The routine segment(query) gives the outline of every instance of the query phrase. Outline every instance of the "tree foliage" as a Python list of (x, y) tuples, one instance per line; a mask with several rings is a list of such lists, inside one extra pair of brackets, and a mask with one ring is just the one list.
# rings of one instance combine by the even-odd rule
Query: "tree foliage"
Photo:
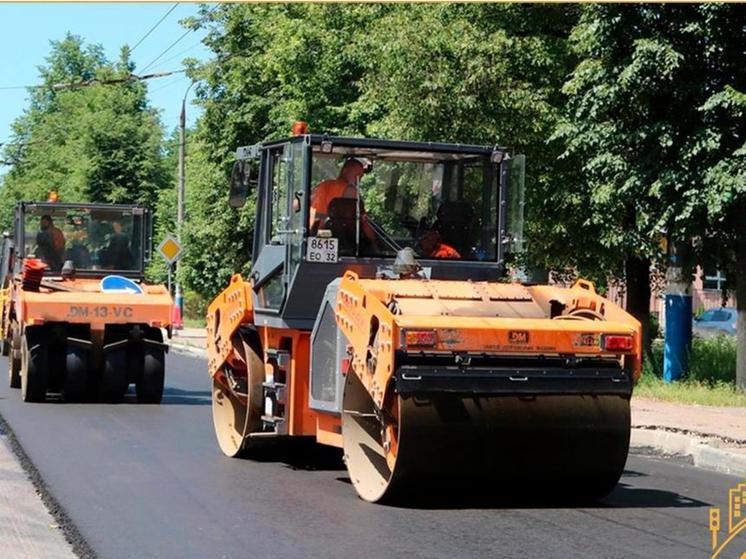
[[(307, 120), (313, 132), (415, 140), (497, 144), (528, 155), (527, 265), (577, 272), (603, 283), (608, 277), (627, 282), (629, 308), (645, 322), (650, 290), (650, 267), (667, 265), (660, 236), (690, 245), (689, 261), (716, 266), (736, 278), (741, 312), (740, 348), (746, 347), (746, 70), (746, 11), (729, 4), (660, 5), (386, 4), (225, 4), (207, 8), (187, 25), (207, 27), (206, 43), (214, 55), (207, 64), (188, 63), (203, 113), (187, 142), (187, 220), (182, 235), (186, 252), (179, 272), (188, 287), (209, 298), (223, 287), (232, 272), (248, 272), (255, 204), (238, 211), (227, 207), (227, 184), (236, 147), (287, 135), (292, 121)], [(56, 188), (64, 200), (141, 201), (157, 208), (162, 217), (156, 235), (174, 230), (175, 196), (175, 168), (178, 139), (165, 139), (156, 112), (147, 105), (145, 84), (55, 89), (54, 84), (127, 76), (132, 69), (126, 47), (116, 62), (107, 61), (101, 48), (70, 35), (55, 44), (40, 71), (43, 86), (30, 91), (30, 107), (13, 125), (13, 141), (2, 155), (13, 164), (1, 182), (0, 225), (8, 226), (15, 200), (41, 198)], [(746, 351), (739, 351), (739, 376), (746, 384)], [(166, 268), (153, 265), (150, 273), (161, 278)]]
[[(528, 154), (532, 172), (530, 184), (535, 259), (545, 263), (552, 252), (547, 241), (556, 239), (553, 203), (545, 201), (556, 194), (557, 175), (568, 164), (556, 161), (562, 146), (548, 141), (559, 116), (560, 87), (574, 60), (567, 47), (567, 37), (577, 18), (577, 8), (560, 6), (456, 5), (228, 5), (206, 15), (211, 21), (207, 42), (215, 55), (215, 62), (191, 72), (202, 84), (198, 92), (205, 111), (197, 127), (189, 165), (189, 222), (185, 231), (188, 264), (184, 269), (186, 281), (196, 289), (213, 293), (222, 287), (231, 271), (247, 270), (250, 254), (247, 234), (253, 220), (253, 203), (239, 213), (226, 208), (226, 184), (235, 147), (287, 135), (293, 120), (308, 120), (312, 131), (391, 138), (507, 145)], [(220, 271), (216, 276), (201, 273), (207, 267)]]
[(138, 202), (154, 207), (160, 190), (166, 185), (168, 178), (163, 164), (162, 141), (163, 132), (157, 112), (147, 105), (145, 84), (134, 82), (118, 85), (94, 85), (83, 87), (59, 87), (95, 79), (104, 80), (128, 76), (133, 68), (126, 48), (122, 49), (121, 58), (113, 64), (106, 60), (100, 46), (85, 46), (81, 38), (68, 34), (63, 40), (53, 42), (45, 65), (39, 68), (42, 85), (30, 91), (31, 101), (29, 107), (13, 125), (13, 139), (5, 151), (5, 159), (13, 162), (10, 171), (3, 178), (0, 205), (0, 225), (10, 227), (12, 220), (12, 209), (18, 200), (45, 200), (49, 191), (56, 190), (63, 201)]
[[(582, 162), (582, 181), (577, 185), (588, 205), (587, 215), (611, 259), (608, 268), (612, 269), (621, 254), (627, 263), (663, 260), (658, 238), (663, 231), (671, 241), (693, 244), (689, 263), (711, 263), (733, 272), (739, 283), (739, 309), (746, 309), (746, 230), (743, 217), (746, 209), (746, 102), (746, 69), (742, 63), (746, 41), (746, 12), (738, 6), (719, 4), (675, 5), (636, 4), (632, 5), (587, 5), (571, 39), (581, 60), (563, 89), (568, 95), (567, 119), (557, 129), (557, 135), (567, 146), (566, 154)], [(741, 384), (746, 385), (746, 312), (742, 312), (739, 355)], [(637, 272), (646, 275), (649, 266), (626, 267)]]

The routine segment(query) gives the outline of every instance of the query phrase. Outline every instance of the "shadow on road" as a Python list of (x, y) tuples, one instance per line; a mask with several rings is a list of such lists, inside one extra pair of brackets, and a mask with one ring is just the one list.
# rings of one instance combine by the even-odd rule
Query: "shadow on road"
[(619, 483), (615, 489), (605, 498), (598, 503), (599, 508), (677, 508), (706, 507), (712, 504), (688, 497), (675, 492), (657, 489), (637, 488), (624, 483)]
[[(404, 494), (387, 504), (398, 508), (434, 510), (474, 509), (611, 509), (636, 508), (675, 508), (708, 507), (710, 503), (691, 498), (672, 491), (634, 487), (621, 481), (609, 495), (601, 499), (582, 498), (572, 493), (562, 494), (553, 490), (539, 491), (532, 489), (522, 491), (514, 485), (486, 490), (484, 486), (467, 486), (449, 491), (440, 484), (432, 488)], [(643, 477), (648, 475), (637, 472), (626, 471), (624, 475), (631, 477)], [(352, 484), (348, 476), (336, 478), (340, 483)]]
[(171, 387), (166, 387), (164, 390), (162, 404), (165, 405), (211, 405), (211, 392), (208, 390), (184, 390)]
[(290, 469), (312, 471), (344, 471), (345, 467), (342, 458), (342, 450), (337, 448), (319, 444), (312, 438), (287, 438), (270, 441), (258, 441), (250, 451), (244, 451), (241, 458), (259, 462), (274, 462), (283, 464)]

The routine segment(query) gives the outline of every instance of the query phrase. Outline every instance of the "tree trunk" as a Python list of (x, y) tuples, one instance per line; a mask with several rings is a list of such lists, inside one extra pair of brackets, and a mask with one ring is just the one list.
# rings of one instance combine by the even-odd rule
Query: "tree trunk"
[(646, 355), (650, 356), (651, 341), (650, 332), (650, 299), (651, 295), (650, 280), (650, 263), (649, 259), (634, 256), (628, 256), (625, 262), (626, 296), (626, 310), (641, 322), (642, 328), (643, 349)]
[(736, 283), (737, 331), (736, 385), (741, 391), (746, 392), (746, 239), (741, 235), (741, 240), (737, 243), (735, 268), (736, 274)]

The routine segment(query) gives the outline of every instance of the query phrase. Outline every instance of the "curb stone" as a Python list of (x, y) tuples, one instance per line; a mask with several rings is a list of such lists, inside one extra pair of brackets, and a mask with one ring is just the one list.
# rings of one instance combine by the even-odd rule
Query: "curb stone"
[(206, 349), (187, 344), (176, 342), (172, 339), (169, 344), (170, 350), (178, 353), (197, 356), (200, 357), (206, 357), (207, 355)]
[[(77, 557), (81, 559), (95, 559), (97, 555), (85, 540), (64, 509), (49, 490), (41, 475), (29, 458), (9, 425), (0, 414), (0, 443), (6, 447), (23, 473), (26, 480), (40, 500), (43, 508), (54, 520), (63, 537), (64, 547), (57, 546), (58, 555), (54, 557)], [(19, 552), (18, 556), (13, 553), (9, 555), (3, 553), (2, 557), (28, 557)], [(2, 552), (8, 552), (4, 548)]]
[(727, 474), (746, 477), (746, 449), (734, 449), (718, 448), (709, 444), (699, 437), (689, 435), (656, 428), (632, 428), (630, 444), (631, 449), (651, 448), (664, 455), (675, 455), (691, 457), (693, 465), (701, 468)]

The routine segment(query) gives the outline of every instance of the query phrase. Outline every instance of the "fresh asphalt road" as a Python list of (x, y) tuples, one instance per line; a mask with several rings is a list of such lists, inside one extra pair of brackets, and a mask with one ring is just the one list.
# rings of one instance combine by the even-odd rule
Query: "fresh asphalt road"
[(18, 390), (0, 388), (0, 414), (5, 418), (48, 487), (92, 549), (102, 558), (248, 558), (411, 557), (632, 558), (636, 557), (709, 558), (710, 535), (707, 528), (709, 506), (725, 507), (727, 491), (738, 479), (699, 470), (684, 463), (632, 455), (620, 484), (611, 495), (597, 505), (580, 508), (466, 501), (396, 507), (367, 504), (356, 497), (337, 452), (304, 453), (283, 451), (259, 461), (226, 458), (221, 454), (214, 439), (206, 361), (172, 352), (167, 358), (167, 386), (163, 405), (23, 404)]

